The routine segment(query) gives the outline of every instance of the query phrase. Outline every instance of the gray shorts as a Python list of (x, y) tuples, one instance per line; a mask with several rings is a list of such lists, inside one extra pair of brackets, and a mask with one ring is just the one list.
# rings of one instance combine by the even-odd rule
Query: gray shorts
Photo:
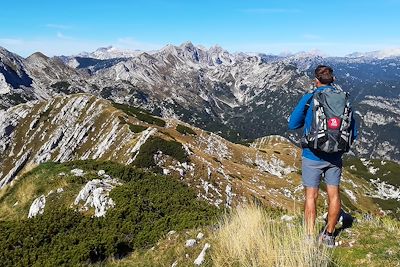
[(320, 161), (313, 160), (303, 157), (302, 160), (302, 179), (304, 187), (308, 187), (319, 188), (321, 177), (324, 173), (324, 180), (327, 185), (339, 186), (342, 170), (342, 161), (341, 159), (336, 162)]

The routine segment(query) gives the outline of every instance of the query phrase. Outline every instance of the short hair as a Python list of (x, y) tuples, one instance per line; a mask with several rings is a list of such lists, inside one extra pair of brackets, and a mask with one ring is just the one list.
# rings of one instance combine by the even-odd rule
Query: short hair
[(331, 67), (324, 65), (319, 65), (315, 70), (315, 78), (316, 78), (323, 84), (329, 84), (333, 83), (334, 79), (333, 73), (333, 69)]

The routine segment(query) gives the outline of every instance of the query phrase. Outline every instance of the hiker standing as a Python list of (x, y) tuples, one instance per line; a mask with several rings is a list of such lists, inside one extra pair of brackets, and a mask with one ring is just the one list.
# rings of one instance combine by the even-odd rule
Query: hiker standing
[(302, 138), (302, 181), (305, 188), (305, 218), (308, 235), (312, 235), (314, 232), (316, 215), (316, 205), (321, 177), (323, 174), (326, 185), (328, 197), (328, 215), (327, 224), (324, 231), (321, 236), (321, 241), (329, 247), (333, 247), (335, 243), (334, 233), (336, 224), (341, 210), (341, 204), (339, 191), (339, 187), (342, 170), (342, 155), (349, 150), (350, 146), (357, 135), (357, 131), (350, 104), (348, 100), (348, 94), (338, 89), (333, 86), (334, 77), (332, 68), (320, 64), (315, 70), (315, 82), (316, 88), (314, 91), (303, 96), (295, 108), (290, 117), (288, 127), (292, 130), (300, 128), (304, 126), (304, 134)]

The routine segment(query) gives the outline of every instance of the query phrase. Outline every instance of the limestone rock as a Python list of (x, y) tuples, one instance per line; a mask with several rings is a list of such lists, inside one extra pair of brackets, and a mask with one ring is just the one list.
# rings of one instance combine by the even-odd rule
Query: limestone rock
[(72, 171), (71, 169), (71, 174), (73, 174), (75, 176), (82, 177), (84, 175), (84, 171), (80, 169), (73, 169)]
[(210, 244), (208, 243), (206, 243), (203, 248), (201, 252), (196, 259), (195, 258), (194, 264), (199, 266), (200, 265), (204, 262), (205, 258), (205, 254), (207, 249), (210, 248)]
[(45, 203), (46, 205), (46, 200), (45, 195), (41, 195), (41, 196), (35, 199), (32, 204), (29, 210), (28, 218), (32, 218), (38, 215), (38, 214), (42, 214), (44, 213)]
[(196, 238), (198, 240), (199, 240), (203, 239), (204, 235), (202, 232), (199, 232)]
[(185, 247), (189, 247), (187, 248), (191, 247), (194, 247), (196, 245), (197, 241), (194, 239), (188, 239), (190, 240), (186, 240)]
[(116, 179), (106, 178), (104, 179), (95, 179), (88, 182), (81, 190), (75, 200), (73, 204), (78, 205), (81, 201), (85, 203), (82, 208), (83, 210), (87, 210), (92, 207), (95, 209), (95, 217), (101, 217), (105, 215), (108, 209), (114, 207), (115, 203), (113, 201), (109, 196), (109, 192), (116, 186), (121, 184)]

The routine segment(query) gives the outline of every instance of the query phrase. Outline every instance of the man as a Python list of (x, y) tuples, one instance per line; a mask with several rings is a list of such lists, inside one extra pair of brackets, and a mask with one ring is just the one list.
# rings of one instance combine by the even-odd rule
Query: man
[[(327, 224), (325, 230), (321, 235), (320, 240), (329, 247), (333, 247), (335, 243), (334, 233), (336, 224), (341, 210), (341, 203), (339, 191), (339, 186), (342, 169), (342, 151), (329, 153), (318, 150), (313, 147), (303, 146), (302, 159), (302, 179), (305, 190), (305, 218), (307, 230), (310, 237), (314, 232), (316, 215), (316, 206), (321, 176), (324, 175), (324, 179), (326, 184), (329, 204)], [(334, 89), (332, 84), (335, 79), (333, 75), (333, 69), (327, 66), (321, 65), (315, 69), (315, 81), (316, 89), (311, 93), (304, 95), (296, 106), (289, 119), (289, 129), (294, 130), (304, 126), (304, 134), (309, 133), (313, 120), (313, 98), (316, 93), (329, 89)], [(354, 140), (356, 136), (356, 131), (353, 117), (351, 115), (351, 124), (350, 124), (352, 139), (349, 140)]]

